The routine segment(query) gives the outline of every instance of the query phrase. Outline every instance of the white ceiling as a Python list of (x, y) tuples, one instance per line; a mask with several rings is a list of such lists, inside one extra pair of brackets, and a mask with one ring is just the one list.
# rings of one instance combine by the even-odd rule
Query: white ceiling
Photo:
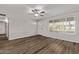
[[(26, 14), (28, 11), (28, 9), (31, 8), (35, 8), (37, 6), (42, 6), (44, 10), (48, 11), (47, 12), (47, 16), (53, 16), (58, 15), (64, 13), (70, 12), (79, 11), (79, 4), (1, 4), (0, 7), (0, 12), (4, 12), (6, 10), (7, 12), (7, 9), (9, 13), (10, 12), (16, 11), (16, 9), (21, 12), (24, 8), (25, 11), (27, 11)], [(2, 10), (4, 11), (1, 11)]]
[(29, 6), (29, 8), (33, 8), (37, 6), (42, 6), (44, 10), (48, 11), (47, 12), (47, 13), (45, 17), (49, 17), (58, 15), (66, 13), (79, 11), (79, 4), (37, 4), (39, 5), (35, 4), (36, 5), (33, 4), (31, 5), (25, 5), (27, 8), (27, 10)]

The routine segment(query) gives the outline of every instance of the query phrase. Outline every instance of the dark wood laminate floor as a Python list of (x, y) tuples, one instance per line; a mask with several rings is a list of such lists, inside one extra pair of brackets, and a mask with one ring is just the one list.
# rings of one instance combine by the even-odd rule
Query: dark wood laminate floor
[(52, 38), (46, 37), (40, 35), (36, 35), (36, 36), (27, 37), (14, 40), (8, 41), (10, 40), (6, 40), (0, 41), (0, 53), (5, 54), (78, 54), (79, 52), (79, 43), (70, 42), (62, 40)]

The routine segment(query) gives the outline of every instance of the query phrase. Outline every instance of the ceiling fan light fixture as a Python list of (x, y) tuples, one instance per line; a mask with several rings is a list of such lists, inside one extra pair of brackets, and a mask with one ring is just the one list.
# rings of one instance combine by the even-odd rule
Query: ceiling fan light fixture
[(42, 10), (44, 9), (40, 6), (39, 7), (31, 8), (29, 9), (30, 13), (34, 15), (36, 17), (40, 16), (38, 17), (43, 16), (44, 16), (46, 12), (46, 10)]
[(38, 14), (33, 15), (36, 17), (37, 17), (40, 15)]

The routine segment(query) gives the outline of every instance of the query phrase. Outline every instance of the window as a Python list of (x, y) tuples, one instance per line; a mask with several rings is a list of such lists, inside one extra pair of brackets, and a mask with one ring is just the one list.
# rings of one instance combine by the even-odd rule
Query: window
[(49, 30), (52, 31), (65, 32), (75, 32), (75, 22), (74, 17), (67, 17), (69, 18), (61, 19), (57, 19), (49, 21)]

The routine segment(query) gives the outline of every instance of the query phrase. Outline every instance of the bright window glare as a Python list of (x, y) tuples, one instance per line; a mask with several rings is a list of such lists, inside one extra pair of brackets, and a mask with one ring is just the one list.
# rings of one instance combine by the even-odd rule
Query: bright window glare
[[(68, 18), (68, 20), (65, 20), (65, 19), (61, 20), (59, 19), (58, 21), (56, 20), (54, 21), (52, 20), (52, 22), (49, 22), (49, 29), (50, 31), (61, 31), (61, 32), (68, 32), (71, 33), (71, 32), (75, 32), (75, 20), (72, 20), (73, 19), (73, 17), (71, 18), (70, 19)], [(64, 20), (64, 21), (63, 20)]]

